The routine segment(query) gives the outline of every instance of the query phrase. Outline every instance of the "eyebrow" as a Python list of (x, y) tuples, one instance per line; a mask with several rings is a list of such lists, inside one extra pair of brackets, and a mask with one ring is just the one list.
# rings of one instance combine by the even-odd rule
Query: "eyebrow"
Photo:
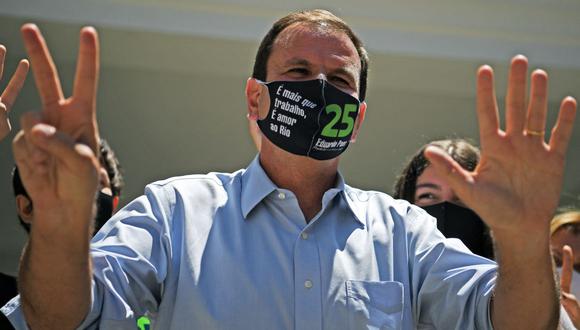
[(296, 65), (301, 65), (309, 67), (311, 66), (311, 64), (308, 60), (300, 58), (292, 58), (290, 59), (284, 63), (285, 66)]
[(441, 190), (441, 187), (435, 184), (431, 183), (423, 183), (421, 184), (417, 184), (416, 186), (416, 190), (420, 188), (433, 188), (431, 189)]
[[(357, 78), (356, 75), (356, 70), (352, 70), (346, 69), (351, 67), (354, 65), (348, 65), (346, 66), (342, 66), (335, 69), (328, 73), (331, 74), (339, 74), (347, 76), (351, 79), (353, 83), (356, 83)], [(291, 58), (284, 63), (284, 66), (301, 65), (310, 68), (312, 64), (307, 60), (302, 58)]]

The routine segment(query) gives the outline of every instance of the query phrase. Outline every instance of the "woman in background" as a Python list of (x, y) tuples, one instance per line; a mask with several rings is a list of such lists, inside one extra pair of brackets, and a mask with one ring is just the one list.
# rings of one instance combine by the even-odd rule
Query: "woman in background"
[(430, 214), (436, 218), (438, 228), (447, 238), (458, 238), (474, 253), (493, 260), (493, 247), (488, 228), (474, 212), (464, 206), (446, 181), (437, 174), (423, 154), (427, 146), (435, 146), (441, 148), (465, 169), (471, 171), (475, 169), (479, 161), (480, 156), (479, 149), (464, 139), (448, 139), (430, 142), (419, 149), (414, 156), (410, 159), (395, 183), (393, 196), (398, 199), (404, 199), (423, 208)]

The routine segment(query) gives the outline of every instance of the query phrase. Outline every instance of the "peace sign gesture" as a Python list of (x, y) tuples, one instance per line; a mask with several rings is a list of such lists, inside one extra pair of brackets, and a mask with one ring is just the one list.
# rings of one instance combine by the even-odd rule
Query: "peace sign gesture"
[[(51, 209), (43, 213), (48, 214), (53, 211), (88, 214), (90, 219), (97, 184), (95, 179), (98, 162), (99, 135), (96, 118), (96, 94), (99, 68), (98, 39), (95, 29), (87, 26), (81, 30), (79, 52), (73, 91), (73, 95), (67, 98), (64, 97), (56, 68), (45, 41), (36, 25), (26, 24), (21, 28), (22, 35), (31, 63), (36, 85), (42, 102), (42, 113), (25, 113), (21, 120), (22, 129), (15, 138), (13, 144), (14, 156), (23, 181), (35, 205), (35, 210)], [(36, 227), (43, 226), (42, 221), (35, 221)], [(53, 221), (45, 224), (51, 226), (57, 222)], [(76, 208), (82, 209), (82, 212), (73, 210)]]
[[(11, 125), (8, 116), (18, 94), (23, 86), (30, 65), (26, 59), (22, 59), (19, 63), (16, 70), (5, 89), (0, 96), (0, 142), (11, 131)], [(2, 45), (0, 45), (0, 79), (2, 78), (4, 66), (4, 61), (6, 53), (6, 48)]]
[(26, 49), (32, 64), (32, 69), (36, 84), (41, 97), (43, 121), (61, 132), (70, 136), (74, 141), (87, 144), (96, 155), (98, 148), (99, 135), (96, 117), (96, 95), (98, 82), (99, 60), (99, 48), (97, 32), (91, 27), (86, 27), (81, 30), (77, 66), (72, 96), (66, 98), (63, 94), (57, 70), (45, 41), (37, 26), (33, 24), (25, 24), (21, 30)]

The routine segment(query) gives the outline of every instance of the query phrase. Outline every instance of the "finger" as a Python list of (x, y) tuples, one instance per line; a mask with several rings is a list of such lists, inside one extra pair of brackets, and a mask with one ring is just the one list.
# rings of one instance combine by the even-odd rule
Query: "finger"
[(458, 197), (468, 205), (469, 205), (471, 200), (470, 196), (470, 192), (473, 182), (473, 178), (469, 172), (464, 169), (444, 151), (438, 147), (428, 146), (425, 150), (424, 154), (439, 176), (441, 176), (443, 180), (449, 184)]
[(25, 137), (25, 134), (23, 130), (20, 130), (16, 135), (12, 143), (13, 153), (14, 158), (15, 162), (21, 173), (27, 175), (30, 173), (31, 167), (29, 164), (30, 159), (28, 151), (27, 144)]
[(547, 98), (548, 82), (548, 77), (546, 72), (542, 70), (536, 70), (532, 73), (531, 80), (530, 102), (528, 107), (526, 129), (533, 132), (544, 132), (546, 123), (547, 110), (548, 104)]
[(25, 132), (23, 137), (26, 141), (26, 147), (28, 150), (29, 161), (32, 163), (40, 166), (48, 160), (49, 156), (47, 152), (41, 149), (30, 139), (31, 135), (31, 131), (33, 127), (41, 123), (42, 117), (40, 113), (36, 112), (26, 112), (21, 116), (20, 121), (21, 129)]
[[(13, 153), (16, 165), (20, 173), (23, 182), (27, 189), (30, 188), (41, 187), (46, 186), (46, 177), (43, 176), (48, 172), (47, 162), (40, 164), (32, 162), (32, 157), (29, 152), (30, 149), (27, 141), (25, 137), (25, 133), (22, 129), (16, 135), (12, 143)], [(29, 194), (32, 191), (28, 190)]]
[(506, 97), (506, 130), (507, 134), (522, 134), (524, 128), (525, 118), (526, 81), (528, 61), (526, 57), (522, 55), (517, 55), (512, 59), (508, 79), (508, 87)]
[(20, 121), (21, 129), (25, 131), (26, 134), (28, 134), (34, 125), (41, 123), (43, 118), (41, 114), (39, 112), (31, 111), (30, 112), (26, 112), (20, 117)]
[[(42, 34), (36, 25), (32, 24), (25, 24), (21, 29), (22, 35), (28, 55), (32, 64), (32, 69), (37, 87), (41, 97), (43, 108), (48, 108), (63, 99), (63, 95), (57, 70)], [(56, 120), (55, 114), (49, 112), (49, 120)]]
[(29, 69), (29, 64), (28, 60), (24, 59), (19, 62), (19, 63), (15, 72), (1, 96), (2, 103), (6, 104), (7, 111), (10, 111), (15, 101), (15, 100), (23, 86)]
[(570, 293), (571, 284), (572, 280), (573, 264), (573, 252), (569, 245), (565, 245), (562, 250), (562, 267), (561, 282), (561, 290), (566, 293)]
[[(63, 165), (71, 170), (77, 170), (89, 166), (95, 167), (95, 174), (98, 167), (98, 162), (92, 151), (88, 146), (81, 144), (76, 144), (70, 136), (58, 131), (51, 126), (44, 124), (37, 124), (31, 129), (32, 140), (41, 148), (60, 161)], [(86, 173), (85, 171), (81, 171), (81, 173)]]
[(574, 123), (577, 109), (577, 103), (575, 99), (571, 97), (567, 97), (561, 102), (560, 110), (557, 121), (553, 129), (549, 143), (551, 149), (562, 157), (565, 156), (572, 133)]
[(0, 141), (1, 141), (8, 135), (11, 130), (11, 125), (8, 116), (7, 112), (6, 107), (3, 103), (0, 102)]
[(562, 293), (561, 296), (562, 297), (561, 302), (562, 305), (572, 320), (576, 320), (578, 317), (579, 309), (578, 302), (575, 296), (571, 294), (567, 293)]
[(91, 27), (85, 27), (81, 30), (80, 37), (80, 42), (77, 66), (75, 78), (73, 96), (77, 99), (86, 104), (94, 105), (95, 103), (98, 80), (99, 62), (99, 49), (98, 36), (96, 30)]
[(485, 65), (480, 67), (477, 73), (477, 115), (479, 124), (480, 138), (482, 148), (484, 148), (486, 143), (487, 142), (498, 134), (499, 128), (499, 117), (495, 92), (494, 87), (494, 82), (493, 69), (489, 66)]
[(3, 74), (4, 62), (5, 58), (6, 50), (5, 46), (1, 45), (0, 46), (0, 79), (1, 79)]

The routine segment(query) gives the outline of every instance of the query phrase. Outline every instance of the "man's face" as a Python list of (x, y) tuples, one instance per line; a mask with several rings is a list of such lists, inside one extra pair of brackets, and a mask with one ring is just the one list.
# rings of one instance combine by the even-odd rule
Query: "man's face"
[[(341, 32), (336, 32), (311, 25), (295, 24), (288, 27), (279, 34), (274, 43), (267, 65), (267, 81), (296, 81), (323, 78), (339, 89), (353, 96), (358, 98), (360, 70), (360, 58), (354, 45), (347, 35)], [(261, 107), (260, 112), (260, 118), (266, 117), (268, 111), (268, 107)]]

